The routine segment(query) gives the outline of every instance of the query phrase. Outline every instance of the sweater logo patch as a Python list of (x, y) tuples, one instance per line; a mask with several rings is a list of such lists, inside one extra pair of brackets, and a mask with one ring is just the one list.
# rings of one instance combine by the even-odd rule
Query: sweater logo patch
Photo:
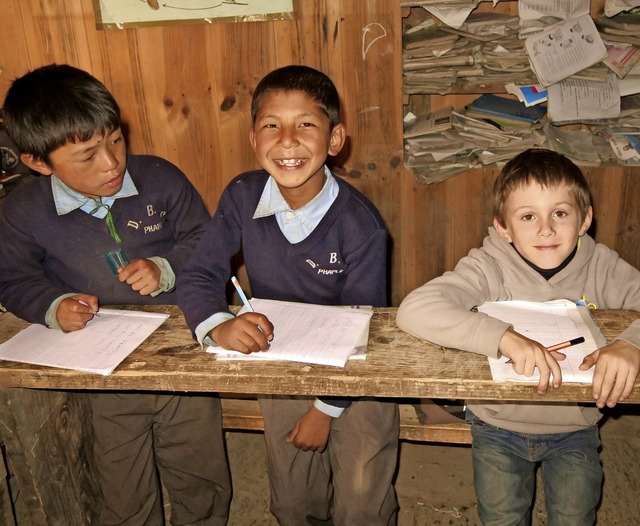
[[(137, 221), (133, 220), (129, 220), (127, 224), (128, 227), (136, 229), (142, 228), (142, 232), (145, 234), (148, 234), (162, 230), (164, 226), (166, 211), (159, 212), (160, 221), (150, 225), (144, 225), (144, 220)], [(146, 210), (148, 217), (152, 217), (157, 214), (157, 213), (152, 205), (147, 205)]]
[(332, 266), (334, 268), (323, 268), (320, 263), (317, 263), (310, 259), (306, 259), (306, 263), (314, 269), (316, 269), (317, 274), (324, 275), (331, 275), (343, 273), (345, 269), (343, 268), (341, 263), (336, 252), (330, 252), (329, 257), (328, 266)]

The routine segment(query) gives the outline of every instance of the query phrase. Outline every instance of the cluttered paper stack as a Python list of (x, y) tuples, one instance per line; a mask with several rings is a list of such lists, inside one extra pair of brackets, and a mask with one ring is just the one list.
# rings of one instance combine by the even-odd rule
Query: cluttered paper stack
[[(250, 303), (254, 311), (266, 315), (274, 326), (274, 337), (267, 351), (245, 354), (215, 346), (208, 346), (206, 351), (215, 354), (219, 360), (240, 360), (293, 361), (314, 364), (344, 367), (348, 359), (365, 359), (370, 320), (374, 311), (369, 306), (329, 306), (253, 298)], [(246, 312), (245, 306), (238, 314)]]
[[(411, 129), (415, 123), (428, 121), (434, 116), (430, 113), (405, 115), (405, 156), (407, 165), (413, 169), (419, 182), (428, 183), (438, 182), (469, 169), (503, 161), (534, 145), (553, 149), (570, 157), (579, 165), (597, 166), (605, 162), (640, 166), (640, 105), (636, 96), (640, 91), (640, 6), (626, 5), (628, 11), (607, 15), (608, 1), (604, 13), (593, 20), (589, 14), (590, 2), (545, 2), (522, 0), (518, 2), (519, 16), (514, 16), (486, 11), (476, 12), (477, 3), (469, 7), (448, 2), (402, 2), (403, 6), (420, 6), (427, 13), (416, 17), (414, 10), (405, 23), (403, 39), (403, 73), (405, 94), (500, 93), (501, 105), (518, 101), (525, 109), (537, 106), (545, 114), (532, 128), (540, 133), (506, 127), (496, 119), (478, 115), (472, 107), (478, 100), (466, 107), (452, 108), (451, 129), (444, 131), (428, 130), (417, 136)], [(471, 119), (492, 123), (496, 130), (489, 130)], [(472, 140), (477, 130), (481, 140)], [(451, 142), (451, 148), (444, 147), (447, 140)]]

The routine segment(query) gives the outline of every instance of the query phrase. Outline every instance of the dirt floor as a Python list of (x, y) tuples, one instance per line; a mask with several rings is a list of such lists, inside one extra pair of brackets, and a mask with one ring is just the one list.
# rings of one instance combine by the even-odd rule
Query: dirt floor
[[(477, 513), (472, 481), (471, 454), (469, 446), (448, 446), (402, 442), (396, 487), (400, 504), (398, 526), (464, 525), (481, 525)], [(613, 411), (601, 427), (602, 448), (601, 457), (605, 474), (603, 496), (598, 515), (598, 526), (627, 526), (640, 525), (640, 406), (622, 406)], [(277, 522), (268, 511), (268, 487), (262, 434), (244, 433), (228, 433), (228, 448), (233, 477), (234, 493), (229, 526), (277, 526)], [(534, 511), (533, 526), (547, 526), (542, 494), (539, 493)]]

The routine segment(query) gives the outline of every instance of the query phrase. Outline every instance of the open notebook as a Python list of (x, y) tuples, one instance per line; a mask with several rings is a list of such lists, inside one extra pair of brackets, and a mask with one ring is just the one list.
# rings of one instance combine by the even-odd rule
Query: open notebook
[(110, 374), (118, 365), (165, 321), (169, 315), (160, 313), (125, 310), (107, 309), (101, 308), (98, 315), (88, 322), (84, 329), (67, 333), (36, 324), (32, 324), (4, 343), (0, 345), (0, 359), (46, 366), (76, 370), (105, 375)]
[[(594, 368), (583, 371), (578, 368), (584, 357), (605, 344), (605, 340), (585, 307), (578, 307), (567, 299), (548, 302), (505, 301), (499, 302), (488, 302), (478, 307), (478, 311), (512, 324), (515, 331), (547, 347), (582, 336), (586, 339), (584, 343), (569, 347), (559, 351), (566, 355), (566, 359), (558, 362), (561, 368), (563, 382), (574, 383), (592, 383)], [(508, 358), (503, 355), (500, 359), (489, 358), (492, 376), (495, 381), (516, 381), (537, 383), (539, 376), (537, 369), (532, 377), (516, 374), (511, 364), (507, 363)]]
[[(365, 358), (369, 332), (369, 325), (373, 311), (371, 307), (357, 306), (328, 306), (252, 298), (251, 303), (254, 311), (266, 315), (274, 326), (274, 338), (268, 351), (247, 354), (212, 346), (207, 347), (207, 352), (216, 354), (219, 360), (283, 360), (343, 367), (350, 358)], [(244, 307), (238, 314), (246, 312)]]

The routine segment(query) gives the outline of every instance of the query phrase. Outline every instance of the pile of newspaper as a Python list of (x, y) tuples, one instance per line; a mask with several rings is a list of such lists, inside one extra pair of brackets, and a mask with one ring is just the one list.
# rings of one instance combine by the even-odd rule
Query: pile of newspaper
[(471, 13), (458, 30), (437, 22), (430, 15), (421, 23), (407, 30), (403, 36), (403, 69), (405, 94), (439, 94), (486, 91), (502, 91), (506, 82), (536, 82), (523, 42), (518, 39), (519, 27), (519, 18), (507, 15), (481, 12)]
[[(604, 163), (617, 163), (640, 166), (640, 94), (622, 98), (621, 117), (591, 121), (588, 125), (556, 126), (538, 115), (518, 122), (503, 115), (497, 116), (495, 110), (472, 103), (465, 108), (457, 109), (449, 108), (417, 116), (410, 113), (405, 117), (404, 132), (405, 165), (413, 170), (416, 180), (425, 184), (437, 183), (474, 168), (492, 165), (500, 165), (526, 149), (539, 147), (552, 149), (567, 156), (580, 166), (598, 166)], [(482, 95), (477, 101), (488, 95)], [(505, 98), (505, 102), (514, 102)]]
[(509, 126), (503, 129), (491, 121), (470, 116), (467, 109), (455, 110), (448, 108), (437, 112), (412, 118), (405, 118), (405, 165), (413, 169), (416, 179), (420, 182), (427, 184), (439, 182), (471, 169), (507, 160), (524, 150), (544, 144), (545, 138), (542, 122)]
[(403, 71), (405, 97), (416, 94), (483, 93), (508, 93), (520, 96), (523, 90), (533, 88), (545, 92), (534, 104), (546, 103), (544, 118), (525, 123), (501, 123), (493, 117), (464, 108), (415, 117), (409, 110), (405, 118), (405, 160), (420, 182), (437, 182), (473, 168), (503, 161), (532, 146), (552, 148), (569, 156), (579, 164), (594, 166), (607, 162), (636, 165), (640, 163), (640, 111), (636, 94), (640, 94), (640, 0), (623, 0), (627, 9), (638, 6), (636, 10), (591, 19), (588, 1), (546, 3), (534, 0), (519, 0), (519, 17), (490, 12), (475, 13), (472, 9), (445, 9), (441, 2), (401, 2), (425, 8), (411, 10), (403, 37)]

